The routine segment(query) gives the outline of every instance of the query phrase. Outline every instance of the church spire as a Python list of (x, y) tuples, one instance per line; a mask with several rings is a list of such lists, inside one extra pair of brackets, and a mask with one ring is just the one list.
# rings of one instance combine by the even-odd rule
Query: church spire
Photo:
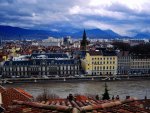
[(88, 43), (86, 33), (85, 28), (83, 34), (83, 35), (81, 43), (81, 50), (86, 51), (87, 49), (87, 45)]
[(84, 28), (83, 39), (83, 40), (87, 40), (87, 38), (86, 33)]

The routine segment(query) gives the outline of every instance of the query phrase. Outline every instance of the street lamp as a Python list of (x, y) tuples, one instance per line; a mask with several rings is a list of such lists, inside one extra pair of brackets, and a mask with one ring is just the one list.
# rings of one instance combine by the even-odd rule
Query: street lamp
[(92, 62), (92, 77), (93, 75), (93, 60)]

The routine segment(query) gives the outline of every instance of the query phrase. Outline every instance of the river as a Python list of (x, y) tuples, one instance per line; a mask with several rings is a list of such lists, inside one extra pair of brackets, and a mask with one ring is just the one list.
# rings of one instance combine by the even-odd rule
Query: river
[[(59, 82), (41, 83), (35, 83), (17, 84), (5, 85), (5, 87), (18, 87), (23, 89), (31, 94), (35, 97), (43, 92), (45, 88), (49, 93), (53, 93), (56, 94), (60, 97), (64, 98), (68, 96), (70, 94), (68, 93), (77, 94), (93, 94), (93, 95), (97, 94), (102, 95), (104, 91), (104, 88), (105, 82), (97, 81), (85, 81), (83, 82), (65, 82), (61, 83)], [(107, 82), (108, 87), (110, 95), (110, 96), (115, 95), (113, 96), (119, 95), (122, 99), (129, 95), (133, 97), (138, 97), (136, 98), (143, 99), (146, 94), (149, 99), (150, 97), (150, 82), (149, 80), (146, 80), (142, 81), (115, 81)]]

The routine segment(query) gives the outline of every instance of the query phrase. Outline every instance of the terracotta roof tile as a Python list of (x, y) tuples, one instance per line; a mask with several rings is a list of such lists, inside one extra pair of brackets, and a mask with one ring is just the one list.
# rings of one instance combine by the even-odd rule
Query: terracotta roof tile
[(2, 86), (0, 84), (0, 93), (1, 93), (5, 91), (7, 90)]
[[(31, 113), (49, 113), (47, 112), (54, 113), (64, 113), (68, 112), (73, 113), (78, 113), (82, 112), (89, 113), (93, 112), (94, 113), (150, 113), (150, 110), (145, 107), (150, 105), (150, 100), (138, 100), (130, 98), (131, 99), (123, 100), (96, 100), (93, 98), (89, 98), (83, 95), (77, 95), (73, 97), (75, 98), (73, 99), (66, 98), (64, 99), (50, 99), (47, 101), (35, 102), (17, 101), (12, 101), (15, 103), (14, 107), (7, 109), (6, 113), (24, 113), (22, 112)], [(16, 112), (17, 111), (19, 112)]]
[(33, 99), (30, 97), (29, 98), (29, 94), (27, 97), (27, 93), (24, 92), (24, 93), (18, 91), (17, 89), (13, 88), (9, 88), (7, 89), (5, 90), (7, 91), (2, 92), (2, 99), (3, 105), (1, 105), (5, 108), (9, 107), (8, 106), (13, 104), (12, 101), (15, 100), (30, 101)]
[(22, 89), (20, 88), (16, 88), (16, 90), (30, 98), (32, 98), (34, 97)]
[[(49, 111), (49, 112), (54, 112), (55, 113), (56, 112), (62, 113), (65, 112), (65, 109), (67, 110), (68, 109), (68, 110), (72, 110), (73, 113), (76, 113), (82, 111), (83, 109), (82, 106), (86, 106), (84, 105), (85, 103), (87, 103), (87, 101), (80, 101), (78, 100), (78, 101), (69, 101), (69, 100), (66, 100), (65, 101), (63, 100), (63, 101), (60, 100), (60, 101), (59, 100), (54, 100), (51, 102), (48, 101), (48, 102), (41, 102), (45, 104), (40, 104), (40, 106), (38, 105), (38, 102), (37, 105), (36, 105), (37, 107), (35, 107), (35, 104), (27, 103), (25, 102), (22, 106), (24, 106), (24, 109), (21, 110), (26, 110), (27, 111), (27, 113), (29, 113), (30, 112), (31, 113), (32, 112), (32, 113), (44, 113)], [(84, 109), (84, 112), (88, 113), (88, 112), (91, 112), (92, 111), (93, 113), (96, 113), (99, 112), (99, 113), (138, 113), (139, 112), (139, 113), (150, 113), (148, 110), (145, 110), (145, 109), (139, 108), (140, 107), (134, 106), (134, 102), (135, 104), (138, 102), (140, 103), (144, 101), (140, 101), (139, 99), (138, 101), (132, 101), (132, 100), (130, 101), (124, 101), (122, 104), (118, 104), (118, 105), (112, 104), (112, 102), (116, 102), (116, 101), (111, 101), (111, 100), (110, 101), (106, 101), (104, 102), (106, 105), (107, 103), (111, 103), (111, 104), (108, 105), (113, 105), (113, 106), (110, 106), (108, 108), (102, 108), (103, 105), (96, 102), (95, 100), (90, 100), (88, 104), (89, 104), (88, 106), (86, 104), (87, 108), (86, 109)], [(50, 105), (52, 105), (52, 104), (49, 103), (53, 103), (53, 108), (48, 110), (48, 108), (50, 108)], [(40, 106), (44, 105), (47, 109), (44, 109), (44, 107), (41, 108)], [(72, 107), (72, 108), (68, 108), (69, 107), (68, 105), (72, 105), (70, 107)], [(69, 103), (69, 104), (65, 104), (65, 103)], [(29, 109), (29, 105), (31, 109)], [(49, 107), (46, 107), (48, 105)], [(57, 109), (54, 109), (56, 107)], [(39, 109), (38, 106), (40, 107)], [(21, 113), (22, 111), (19, 112)], [(124, 103), (124, 102), (126, 102)], [(93, 104), (93, 103), (95, 103)], [(66, 105), (66, 107), (65, 106)], [(86, 108), (84, 107), (84, 108)], [(83, 103), (84, 103), (84, 104)], [(92, 106), (91, 106), (92, 105)], [(93, 106), (94, 105), (94, 106)], [(31, 106), (32, 106), (32, 107)], [(33, 106), (34, 106), (34, 107)], [(67, 106), (68, 106), (68, 107)], [(93, 107), (92, 107), (93, 106)], [(99, 106), (99, 107), (98, 106)], [(17, 108), (16, 108), (17, 109)], [(87, 109), (88, 108), (88, 109)]]

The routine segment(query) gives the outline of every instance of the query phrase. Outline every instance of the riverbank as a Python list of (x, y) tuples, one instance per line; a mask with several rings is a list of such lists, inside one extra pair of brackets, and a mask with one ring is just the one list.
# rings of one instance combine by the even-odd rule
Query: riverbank
[(0, 82), (2, 84), (9, 84), (24, 83), (41, 83), (45, 82), (43, 83), (48, 82), (73, 82), (88, 81), (99, 81), (104, 82), (108, 81), (106, 82), (111, 81), (109, 82), (114, 81), (135, 81), (146, 80), (150, 80), (150, 76), (106, 76), (108, 77), (104, 76), (87, 76), (85, 77), (57, 77), (41, 78), (9, 78), (1, 79)]
[[(57, 82), (49, 81), (47, 82), (28, 83), (23, 83), (7, 84), (3, 84), (4, 87), (9, 88), (13, 87), (15, 88), (19, 88), (23, 89), (31, 94), (35, 97), (36, 97), (46, 90), (51, 94), (56, 94), (60, 97), (64, 98), (68, 96), (68, 94), (81, 94), (85, 95), (88, 94), (95, 95), (97, 94), (102, 95), (104, 91), (104, 87), (105, 83), (104, 81), (75, 81)], [(114, 95), (120, 95), (120, 98), (124, 98), (128, 95), (136, 97), (140, 99), (145, 99), (143, 98), (147, 95), (148, 98), (150, 98), (150, 80), (142, 79), (144, 80), (128, 81), (108, 81), (107, 83), (110, 95), (111, 95), (111, 98)]]

